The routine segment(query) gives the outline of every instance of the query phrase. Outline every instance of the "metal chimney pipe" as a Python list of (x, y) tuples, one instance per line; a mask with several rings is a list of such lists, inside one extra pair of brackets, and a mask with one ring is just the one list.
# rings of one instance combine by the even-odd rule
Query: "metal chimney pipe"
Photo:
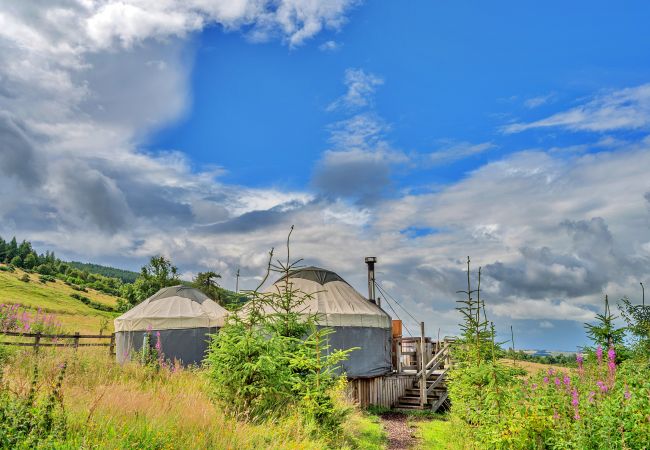
[(375, 275), (374, 266), (377, 261), (377, 257), (366, 257), (365, 262), (368, 267), (368, 298), (371, 303), (376, 303), (375, 290)]

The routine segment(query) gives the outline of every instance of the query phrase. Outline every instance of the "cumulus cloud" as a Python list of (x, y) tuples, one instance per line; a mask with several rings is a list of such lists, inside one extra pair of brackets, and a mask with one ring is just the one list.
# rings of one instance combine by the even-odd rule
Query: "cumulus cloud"
[(337, 42), (332, 40), (328, 40), (323, 43), (318, 47), (320, 51), (327, 52), (334, 52), (341, 48), (341, 44)]
[(575, 131), (583, 131), (602, 132), (621, 129), (635, 130), (646, 129), (650, 126), (650, 84), (644, 84), (639, 86), (601, 94), (596, 96), (584, 104), (568, 110), (543, 119), (527, 123), (514, 123), (503, 128), (504, 133), (518, 133), (529, 129), (557, 127)]

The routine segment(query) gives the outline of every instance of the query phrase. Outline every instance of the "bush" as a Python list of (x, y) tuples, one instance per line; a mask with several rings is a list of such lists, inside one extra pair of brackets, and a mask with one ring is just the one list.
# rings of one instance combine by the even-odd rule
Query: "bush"
[[(230, 315), (226, 324), (212, 339), (206, 361), (215, 399), (232, 415), (247, 417), (255, 422), (283, 416), (294, 409), (300, 412), (304, 425), (316, 433), (331, 437), (340, 435), (342, 422), (348, 413), (347, 409), (338, 405), (336, 401), (337, 390), (343, 389), (345, 378), (337, 373), (339, 362), (345, 359), (351, 350), (329, 352), (328, 337), (334, 330), (316, 327), (317, 316), (303, 316), (297, 313), (310, 296), (294, 289), (288, 278), (292, 265), (287, 261), (286, 265), (282, 265), (276, 270), (284, 273), (286, 282), (278, 292), (264, 293), (253, 291), (244, 311), (239, 311)], [(263, 306), (270, 306), (275, 314), (264, 314)]]
[(25, 273), (18, 279), (23, 282), (28, 283), (30, 282), (30, 278), (29, 275)]
[(42, 275), (40, 276), (39, 277), (39, 281), (44, 284), (48, 282), (55, 282), (56, 279), (54, 277), (47, 275)]
[(74, 293), (69, 296), (76, 300), (80, 301), (86, 305), (92, 308), (100, 311), (111, 312), (115, 311), (113, 307), (100, 303), (96, 302), (89, 298), (76, 293)]
[(15, 272), (15, 270), (13, 266), (9, 265), (0, 265), (0, 271), (9, 272)]

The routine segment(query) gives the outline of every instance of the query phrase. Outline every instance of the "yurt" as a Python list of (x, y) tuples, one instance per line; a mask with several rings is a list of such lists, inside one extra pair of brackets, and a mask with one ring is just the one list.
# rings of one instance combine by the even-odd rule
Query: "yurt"
[[(391, 317), (378, 306), (365, 298), (343, 279), (332, 271), (315, 267), (306, 267), (291, 272), (289, 278), (292, 288), (306, 294), (310, 294), (310, 298), (298, 308), (300, 314), (319, 314), (319, 325), (333, 328), (335, 332), (329, 336), (330, 349), (346, 349), (356, 347), (360, 348), (350, 353), (348, 360), (342, 363), (342, 368), (349, 378), (362, 378), (379, 376), (391, 371)], [(283, 277), (267, 288), (265, 292), (277, 292), (286, 281)], [(275, 312), (268, 306), (265, 312), (271, 314)]]
[(208, 334), (212, 334), (222, 327), (228, 314), (226, 310), (197, 289), (179, 285), (162, 289), (127, 312), (114, 320), (116, 339), (116, 355), (119, 362), (123, 362), (133, 357), (135, 353), (141, 351), (146, 334), (150, 334), (152, 345), (156, 345), (159, 334), (161, 350), (166, 360), (179, 360), (183, 365), (200, 364), (204, 358), (208, 343)]

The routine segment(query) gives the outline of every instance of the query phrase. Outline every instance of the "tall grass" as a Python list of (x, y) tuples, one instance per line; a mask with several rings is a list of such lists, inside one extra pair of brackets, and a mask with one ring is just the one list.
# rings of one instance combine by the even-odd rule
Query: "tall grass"
[[(42, 350), (37, 356), (29, 350), (19, 350), (10, 355), (5, 365), (3, 380), (15, 395), (28, 395), (35, 364), (40, 374), (37, 384), (38, 395), (42, 398), (47, 396), (63, 362), (67, 363), (66, 375), (61, 388), (63, 405), (67, 418), (66, 442), (58, 442), (63, 448), (138, 448), (165, 449), (169, 448), (198, 449), (212, 448), (221, 449), (320, 449), (333, 445), (311, 437), (302, 425), (301, 418), (288, 412), (285, 417), (258, 424), (227, 417), (210, 399), (208, 380), (201, 369), (158, 370), (135, 363), (119, 365), (102, 350), (86, 349), (77, 351), (59, 348)], [(339, 448), (369, 448), (365, 440), (376, 440), (380, 431), (356, 409), (346, 426), (345, 436), (335, 445)]]

